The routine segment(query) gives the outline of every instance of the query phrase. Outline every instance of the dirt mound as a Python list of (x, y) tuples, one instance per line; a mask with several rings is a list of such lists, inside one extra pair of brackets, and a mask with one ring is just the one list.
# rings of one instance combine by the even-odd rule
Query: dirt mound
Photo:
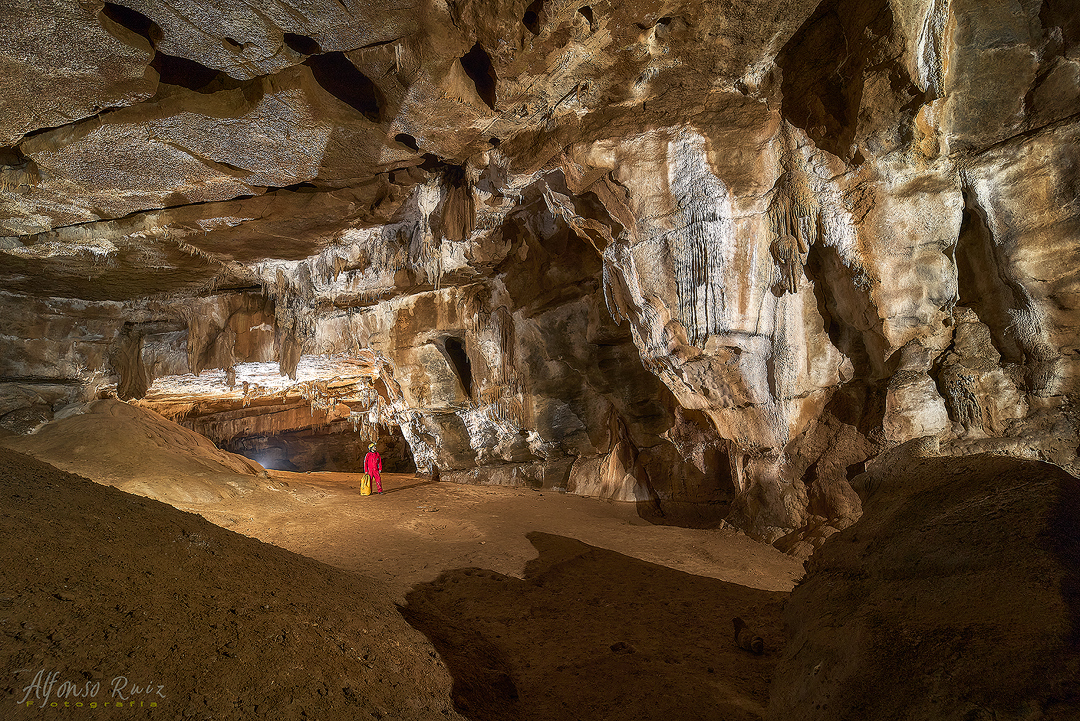
[(940, 719), (1080, 719), (1080, 480), (1049, 464), (987, 455), (962, 458), (924, 458), (900, 465), (884, 462), (856, 481), (867, 496), (861, 521), (831, 538), (807, 563), (808, 578), (793, 591), (784, 616), (794, 634), (778, 666), (767, 717), (772, 721), (854, 719), (933, 721)]
[(100, 400), (87, 405), (86, 412), (51, 422), (32, 435), (3, 439), (4, 445), (41, 459), (61, 469), (77, 473), (103, 484), (170, 503), (186, 504), (212, 502), (247, 492), (256, 485), (256, 478), (267, 474), (259, 464), (241, 456), (222, 451), (206, 438), (152, 412), (115, 400)]
[(0, 664), (7, 674), (0, 691), (0, 716), (6, 719), (43, 718), (66, 706), (110, 711), (119, 707), (127, 718), (170, 719), (239, 719), (458, 718), (449, 699), (450, 678), (430, 643), (404, 622), (381, 584), (214, 526), (198, 516), (66, 473), (27, 456), (0, 448), (0, 508), (6, 536), (0, 550)]

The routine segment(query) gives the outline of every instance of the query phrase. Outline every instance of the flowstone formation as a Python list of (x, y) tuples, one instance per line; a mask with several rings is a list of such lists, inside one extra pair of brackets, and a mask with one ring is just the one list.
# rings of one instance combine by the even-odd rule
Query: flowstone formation
[(693, 502), (705, 523), (725, 520), (782, 549), (804, 555), (859, 518), (862, 504), (849, 481), (886, 448), (929, 436), (943, 456), (991, 451), (1050, 461), (1076, 474), (1080, 236), (1080, 14), (1070, 1), (882, 0), (582, 3), (433, 0), (395, 10), (361, 0), (271, 3), (257, 10), (242, 3), (49, 1), (8, 4), (0, 13), (7, 42), (0, 44), (0, 318), (0, 426), (22, 434), (103, 394), (144, 404), (234, 450), (292, 467), (352, 468), (367, 441), (382, 439), (406, 467), (460, 482), (530, 485), (635, 502), (656, 516)]

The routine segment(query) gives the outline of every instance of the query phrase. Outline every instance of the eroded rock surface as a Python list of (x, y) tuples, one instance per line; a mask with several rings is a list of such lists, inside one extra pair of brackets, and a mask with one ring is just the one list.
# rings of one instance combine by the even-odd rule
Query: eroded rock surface
[(784, 615), (791, 637), (780, 661), (770, 696), (768, 720), (809, 719), (1074, 718), (1080, 708), (1077, 684), (1080, 656), (1076, 645), (1080, 551), (1075, 535), (1080, 481), (1050, 464), (985, 455), (961, 459), (929, 458), (882, 458), (855, 482), (866, 499), (866, 515), (855, 525), (833, 536), (807, 563), (808, 577), (794, 590)]
[[(331, 430), (347, 460), (347, 438), (399, 444), (419, 471), (462, 482), (524, 484), (636, 502), (658, 515), (690, 502), (800, 556), (859, 518), (863, 506), (849, 483), (877, 454), (899, 443), (930, 436), (941, 454), (965, 455), (988, 450), (1049, 460), (1076, 473), (1080, 238), (1080, 42), (1078, 11), (1064, 0), (1024, 4), (915, 0), (629, 4), (430, 2), (394, 9), (363, 2), (274, 2), (259, 12), (239, 3), (53, 2), (48, 24), (35, 4), (6, 9), (0, 185), (1, 427), (29, 431), (70, 405), (108, 394), (141, 401), (231, 447), (310, 462)], [(263, 378), (269, 362), (291, 380), (283, 386), (243, 379)]]

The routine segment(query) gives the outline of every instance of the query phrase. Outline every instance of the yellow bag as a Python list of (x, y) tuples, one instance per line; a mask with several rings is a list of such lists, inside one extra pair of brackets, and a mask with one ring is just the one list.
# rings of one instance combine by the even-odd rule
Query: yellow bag
[(366, 473), (362, 473), (361, 476), (361, 487), (360, 494), (366, 496), (371, 495), (371, 487), (372, 477)]

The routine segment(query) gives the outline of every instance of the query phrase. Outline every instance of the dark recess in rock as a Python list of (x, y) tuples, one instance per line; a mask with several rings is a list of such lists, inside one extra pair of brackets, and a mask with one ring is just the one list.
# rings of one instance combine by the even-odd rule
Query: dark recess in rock
[(213, 92), (209, 87), (222, 73), (207, 67), (196, 62), (185, 58), (168, 55), (158, 52), (150, 64), (160, 74), (160, 82), (171, 85), (183, 87), (198, 92)]
[(283, 39), (286, 45), (293, 50), (302, 55), (313, 55), (320, 54), (322, 51), (320, 44), (312, 38), (302, 35), (287, 32), (283, 34)]
[(979, 206), (971, 193), (966, 193), (961, 227), (955, 250), (957, 273), (958, 305), (974, 308), (981, 321), (990, 328), (995, 347), (1007, 363), (1022, 363), (1024, 359), (1023, 350), (1009, 331), (1015, 309), (1019, 307), (1017, 290), (1001, 269), (994, 242), (983, 211)]
[(447, 167), (445, 162), (437, 156), (431, 153), (426, 153), (422, 156), (424, 159), (419, 168), (427, 172), (440, 171)]
[(291, 184), (287, 186), (277, 187), (267, 187), (266, 190), (267, 193), (278, 191), (283, 191), (299, 193), (308, 193), (317, 192), (320, 190), (318, 186), (308, 182), (298, 182), (300, 183)]
[(372, 122), (378, 123), (381, 119), (381, 104), (376, 86), (369, 78), (362, 73), (340, 51), (312, 56), (304, 64), (311, 68), (314, 78), (326, 91), (357, 110)]
[(497, 77), (489, 55), (478, 42), (460, 61), (462, 66), (466, 73), (474, 82), (477, 93), (489, 108), (495, 110)]
[(590, 28), (594, 28), (595, 26), (594, 14), (590, 6), (585, 5), (578, 9), (577, 12), (581, 14), (586, 20), (589, 24)]
[[(887, 0), (826, 0), (792, 37), (777, 56), (776, 62), (783, 72), (781, 113), (794, 125), (805, 130), (818, 146), (846, 160), (852, 157), (851, 145), (857, 135), (866, 73), (879, 70), (875, 62), (884, 59), (876, 57), (892, 32), (893, 18)], [(898, 71), (910, 84), (907, 73)], [(889, 70), (897, 63), (891, 59)]]
[(155, 46), (162, 37), (162, 32), (159, 26), (142, 13), (124, 6), (106, 2), (101, 12), (112, 21), (143, 37)]
[(522, 22), (532, 35), (539, 35), (542, 27), (540, 16), (543, 11), (544, 0), (534, 0), (527, 8), (522, 18)]
[(471, 365), (461, 339), (454, 337), (447, 337), (444, 342), (444, 349), (451, 362), (457, 376), (460, 381), (465, 394), (470, 397), (472, 396), (472, 378)]
[(398, 133), (394, 138), (395, 141), (404, 145), (414, 151), (419, 151), (419, 147), (417, 141), (412, 135), (405, 133)]
[(1073, 0), (1043, 0), (1039, 14), (1039, 18), (1043, 27), (1044, 34), (1058, 26), (1061, 30), (1062, 46), (1059, 54), (1067, 55), (1075, 44), (1080, 40), (1080, 15)]
[(827, 332), (832, 344), (850, 358), (854, 369), (854, 379), (877, 379), (882, 371), (871, 355), (865, 329), (857, 327), (855, 319), (846, 317), (842, 309), (852, 304), (863, 305), (867, 300), (857, 292), (852, 292), (847, 284), (835, 281), (851, 274), (835, 249), (813, 244), (808, 252), (805, 270), (815, 281), (813, 287), (818, 308), (822, 318), (828, 322)]
[(61, 377), (31, 376), (0, 376), (0, 383), (16, 383), (26, 385), (54, 385), (77, 386), (84, 382), (79, 378)]

